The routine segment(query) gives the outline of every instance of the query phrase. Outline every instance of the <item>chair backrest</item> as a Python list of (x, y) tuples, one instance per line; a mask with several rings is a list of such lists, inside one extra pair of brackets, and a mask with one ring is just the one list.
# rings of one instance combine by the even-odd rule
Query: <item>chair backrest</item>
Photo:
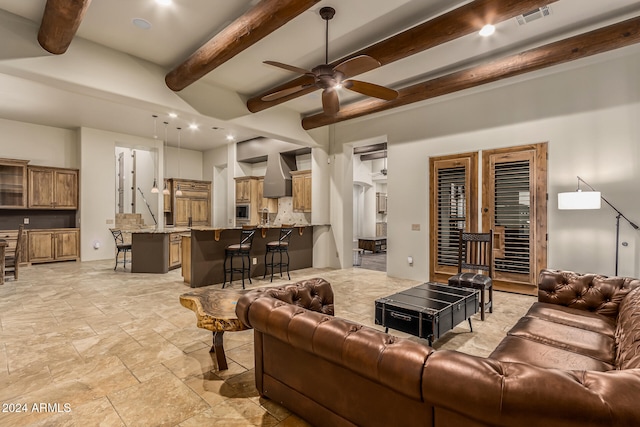
[(20, 224), (22, 225), (19, 225), (17, 237), (14, 258), (15, 256), (15, 265), (17, 266), (21, 261), (22, 247), (23, 235), (24, 225)]
[(244, 246), (248, 245), (250, 249), (251, 248), (252, 242), (256, 232), (256, 228), (243, 228), (241, 231), (240, 240), (240, 246)]
[(291, 225), (282, 224), (281, 229), (280, 227), (279, 243), (288, 243), (291, 237), (293, 230), (293, 226)]
[(110, 229), (111, 232), (114, 238), (116, 245), (116, 246), (124, 244), (124, 240), (122, 231), (119, 229)]
[(493, 233), (491, 229), (488, 233), (476, 233), (466, 232), (460, 228), (459, 233), (458, 271), (460, 274), (463, 270), (486, 271), (488, 276), (493, 278), (493, 254), (492, 241)]

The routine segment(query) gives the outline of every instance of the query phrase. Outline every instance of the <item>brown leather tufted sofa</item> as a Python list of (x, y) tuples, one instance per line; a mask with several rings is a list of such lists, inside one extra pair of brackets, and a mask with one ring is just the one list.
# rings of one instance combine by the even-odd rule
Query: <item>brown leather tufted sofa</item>
[(640, 280), (579, 274), (565, 271), (543, 270), (540, 275), (539, 299), (517, 323), (488, 358), (478, 357), (454, 351), (437, 351), (418, 342), (398, 338), (344, 319), (333, 317), (333, 291), (324, 279), (314, 279), (278, 288), (262, 288), (247, 293), (239, 300), (236, 311), (241, 321), (255, 329), (256, 385), (261, 395), (278, 402), (314, 425), (324, 426), (640, 426), (640, 297)]

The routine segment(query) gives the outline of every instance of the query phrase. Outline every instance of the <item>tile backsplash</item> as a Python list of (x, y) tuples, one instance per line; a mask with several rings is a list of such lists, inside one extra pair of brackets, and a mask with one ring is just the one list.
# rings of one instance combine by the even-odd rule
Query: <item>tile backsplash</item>
[(307, 213), (293, 212), (293, 197), (280, 197), (278, 200), (278, 210), (277, 214), (269, 214), (270, 225), (293, 224), (311, 224), (311, 213)]

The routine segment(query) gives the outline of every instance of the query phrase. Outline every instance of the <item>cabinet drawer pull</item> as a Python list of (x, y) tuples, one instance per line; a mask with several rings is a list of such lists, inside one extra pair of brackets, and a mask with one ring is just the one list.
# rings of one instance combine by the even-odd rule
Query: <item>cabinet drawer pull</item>
[(411, 316), (395, 312), (391, 311), (389, 312), (390, 316), (396, 319), (402, 320), (405, 321), (410, 321), (412, 320)]

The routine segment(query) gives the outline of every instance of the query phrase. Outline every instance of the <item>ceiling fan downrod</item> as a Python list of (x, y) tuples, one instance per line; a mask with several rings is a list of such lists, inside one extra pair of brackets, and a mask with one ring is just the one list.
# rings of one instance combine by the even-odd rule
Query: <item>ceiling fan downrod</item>
[(324, 19), (326, 23), (325, 36), (325, 64), (329, 65), (328, 56), (328, 33), (329, 21), (334, 17), (335, 13), (335, 9), (331, 7), (322, 7), (319, 12), (320, 16)]

